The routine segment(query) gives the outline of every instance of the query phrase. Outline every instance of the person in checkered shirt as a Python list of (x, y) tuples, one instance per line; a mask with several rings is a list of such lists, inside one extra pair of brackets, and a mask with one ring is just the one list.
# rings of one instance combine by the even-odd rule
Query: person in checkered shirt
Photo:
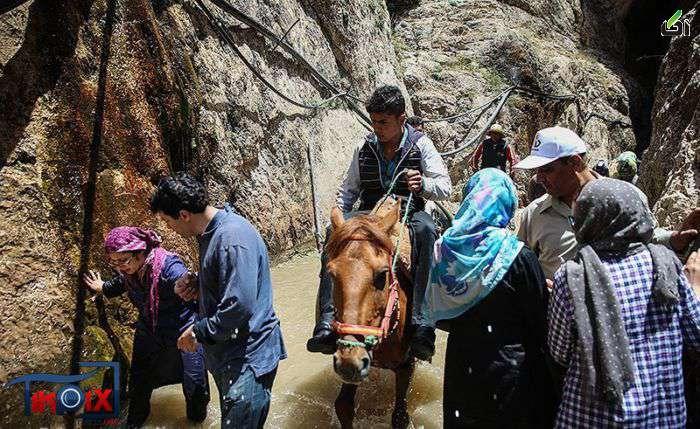
[(652, 215), (633, 185), (614, 179), (598, 179), (585, 185), (574, 205), (573, 227), (580, 247), (575, 258), (565, 264), (556, 272), (548, 313), (548, 346), (552, 359), (563, 368), (563, 391), (554, 426), (561, 428), (591, 427), (658, 428), (685, 428), (687, 421), (683, 386), (682, 351), (684, 346), (696, 352), (700, 351), (700, 302), (683, 271), (682, 265), (673, 252), (664, 246), (649, 244), (654, 230)]

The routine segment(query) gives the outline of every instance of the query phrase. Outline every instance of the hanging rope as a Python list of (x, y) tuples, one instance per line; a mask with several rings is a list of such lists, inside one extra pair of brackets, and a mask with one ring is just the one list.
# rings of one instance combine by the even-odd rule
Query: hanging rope
[(427, 119), (422, 120), (424, 123), (447, 122), (453, 122), (457, 119), (467, 116), (474, 112), (479, 111), (483, 111), (489, 107), (503, 96), (506, 92), (511, 90), (516, 87), (510, 87), (505, 90), (498, 95), (490, 99), (485, 103), (479, 106), (455, 115), (446, 117)]
[[(239, 58), (254, 75), (258, 79), (278, 96), (291, 104), (304, 109), (315, 110), (329, 100), (325, 100), (320, 104), (307, 104), (295, 100), (285, 95), (266, 79), (250, 62), (243, 54), (236, 45), (229, 30), (212, 14), (208, 7), (204, 4), (202, 0), (194, 0), (200, 9), (205, 15), (209, 19), (210, 23), (222, 39), (226, 41)], [(335, 96), (331, 98), (337, 98)]]
[[(348, 91), (341, 91), (337, 88), (299, 53), (283, 38), (278, 37), (270, 30), (251, 17), (224, 0), (209, 0), (224, 12), (251, 28), (270, 40), (275, 43), (275, 48), (280, 47), (303, 65), (319, 83), (332, 93), (334, 97), (343, 99), (348, 108), (358, 116), (362, 124), (366, 129), (371, 130), (370, 121), (364, 111), (353, 102), (354, 97), (348, 97)], [(301, 107), (317, 109), (321, 106), (306, 105)], [(330, 99), (320, 102), (321, 105), (328, 103)], [(202, 0), (195, 0), (199, 5), (203, 5)], [(209, 11), (208, 17), (213, 20), (213, 15)], [(274, 91), (279, 95), (279, 91)], [(289, 101), (287, 97), (282, 97)]]
[[(446, 157), (452, 156), (469, 148), (480, 142), (487, 130), (492, 126), (506, 102), (512, 94), (517, 93), (563, 101), (576, 101), (577, 97), (573, 95), (565, 95), (549, 94), (529, 88), (518, 86), (511, 86), (502, 92), (497, 96), (481, 106), (481, 111), (468, 128), (467, 132), (471, 129), (488, 108), (498, 99), (498, 103), (496, 108), (478, 134), (472, 138), (465, 141), (465, 143), (454, 149), (440, 153), (441, 156)], [(468, 112), (444, 118), (435, 119), (431, 122), (448, 121), (461, 117), (466, 116)], [(470, 113), (478, 109), (472, 109)]]

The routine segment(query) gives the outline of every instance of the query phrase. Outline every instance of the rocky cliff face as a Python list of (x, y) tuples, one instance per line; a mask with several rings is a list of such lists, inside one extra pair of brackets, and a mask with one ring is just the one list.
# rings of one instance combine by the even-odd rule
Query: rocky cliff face
[(700, 180), (700, 99), (700, 18), (698, 18), (698, 3), (683, 19), (690, 21), (691, 36), (673, 37), (669, 50), (662, 63), (652, 114), (653, 126), (651, 145), (643, 157), (643, 168), (640, 178), (640, 185), (648, 195), (655, 213), (661, 224), (669, 226), (677, 226), (688, 212), (698, 206), (700, 202), (698, 187)]
[[(411, 9), (396, 16), (394, 42), (415, 111), (428, 118), (449, 116), (480, 105), (510, 85), (523, 85), (546, 93), (576, 95), (579, 102), (551, 100), (532, 97), (514, 96), (507, 102), (497, 119), (506, 129), (520, 156), (527, 154), (535, 132), (540, 128), (557, 124), (577, 130), (591, 148), (591, 158), (610, 158), (625, 150), (634, 150), (636, 143), (631, 108), (642, 95), (640, 87), (623, 67), (625, 44), (624, 27), (621, 23), (629, 2), (602, 1), (586, 2), (553, 1), (423, 0)], [(469, 130), (473, 115), (455, 123), (440, 122), (428, 124), (427, 130), (442, 149), (451, 150), (468, 136), (476, 136), (491, 115), (489, 111)], [(452, 158), (449, 168), (454, 181), (462, 182), (473, 172), (465, 167), (465, 159), (472, 154), (473, 146)]]

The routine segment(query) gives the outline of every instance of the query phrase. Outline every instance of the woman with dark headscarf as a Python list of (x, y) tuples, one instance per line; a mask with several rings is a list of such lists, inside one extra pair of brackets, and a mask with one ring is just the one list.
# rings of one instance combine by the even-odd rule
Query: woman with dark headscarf
[(573, 208), (573, 226), (580, 248), (574, 260), (568, 262), (556, 272), (549, 310), (548, 346), (553, 359), (565, 368), (562, 400), (556, 418), (556, 427), (686, 428), (686, 406), (683, 394), (682, 351), (684, 344), (697, 352), (700, 348), (700, 302), (689, 285), (680, 262), (672, 251), (663, 246), (649, 244), (653, 233), (653, 221), (650, 211), (632, 184), (613, 179), (597, 179), (584, 186)]
[(518, 205), (516, 189), (508, 175), (498, 169), (488, 168), (480, 171), (470, 178), (463, 191), (464, 199), (453, 223), (436, 245), (434, 259), (426, 300), (431, 323), (448, 319), (449, 331), (445, 368), (443, 409), (445, 428), (551, 428), (554, 404), (551, 379), (545, 365), (546, 313), (545, 278), (536, 255), (506, 228)]
[(110, 231), (105, 240), (105, 250), (109, 265), (120, 274), (110, 281), (103, 282), (99, 273), (92, 271), (84, 277), (85, 282), (94, 292), (100, 292), (109, 298), (118, 296), (126, 292), (139, 314), (134, 335), (133, 350), (128, 386), (129, 400), (128, 427), (141, 427), (150, 413), (150, 397), (154, 389), (165, 385), (182, 383), (188, 420), (202, 422), (206, 416), (206, 408), (209, 401), (209, 391), (202, 347), (193, 353), (178, 351), (177, 340), (183, 331), (195, 321), (197, 314), (196, 304), (184, 302), (174, 291), (176, 281), (187, 274), (187, 269), (180, 257), (161, 248), (161, 239), (154, 231), (133, 227), (119, 227)]

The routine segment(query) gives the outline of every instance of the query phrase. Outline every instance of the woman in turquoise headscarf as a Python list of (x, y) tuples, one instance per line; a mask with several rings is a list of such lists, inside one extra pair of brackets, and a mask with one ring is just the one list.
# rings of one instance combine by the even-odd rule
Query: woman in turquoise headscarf
[(463, 191), (464, 200), (451, 227), (436, 244), (430, 283), (425, 297), (431, 321), (449, 320), (450, 331), (445, 364), (443, 411), (445, 428), (466, 427), (482, 428), (525, 427), (542, 428), (551, 427), (555, 402), (550, 375), (545, 364), (546, 314), (545, 278), (536, 255), (507, 229), (518, 205), (516, 190), (510, 178), (498, 169), (489, 168), (480, 171), (470, 178)]

